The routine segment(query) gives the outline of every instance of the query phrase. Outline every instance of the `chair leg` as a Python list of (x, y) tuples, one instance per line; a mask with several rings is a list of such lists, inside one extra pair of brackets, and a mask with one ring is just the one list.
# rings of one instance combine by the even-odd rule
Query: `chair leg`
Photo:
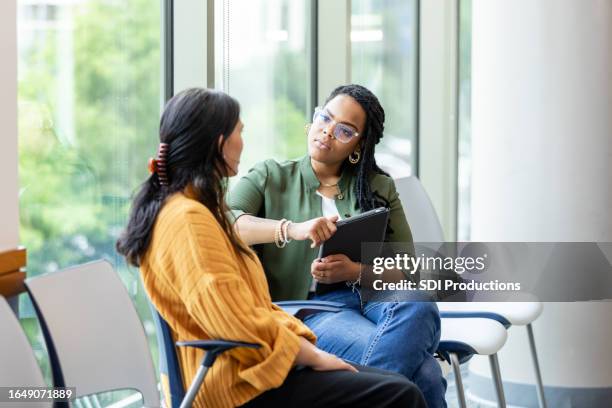
[(87, 408), (94, 408), (89, 398), (89, 396), (85, 396), (81, 397), (82, 404)]
[(538, 399), (540, 408), (547, 408), (546, 400), (545, 399), (544, 388), (537, 354), (534, 337), (533, 330), (531, 323), (527, 325), (527, 329), (530, 347), (536, 380)]
[(93, 403), (95, 407), (96, 408), (102, 408), (102, 405), (101, 405), (97, 396), (95, 394), (91, 396)]
[(93, 394), (95, 395), (92, 395), (92, 399), (95, 407), (98, 408), (102, 408), (102, 406), (97, 395)]
[(496, 353), (489, 356), (489, 360), (496, 390), (498, 401), (498, 406), (501, 408), (506, 408), (505, 394), (504, 396), (503, 384), (501, 379), (501, 375), (498, 358)]
[(182, 402), (181, 403), (180, 408), (191, 408), (196, 395), (199, 390), (202, 383), (209, 368), (202, 364), (199, 368), (194, 379), (191, 384)]
[(455, 380), (457, 392), (458, 402), (460, 408), (467, 408), (466, 400), (465, 397), (465, 393), (460, 369), (460, 365), (459, 360), (457, 354), (453, 353), (449, 353), (450, 358)]

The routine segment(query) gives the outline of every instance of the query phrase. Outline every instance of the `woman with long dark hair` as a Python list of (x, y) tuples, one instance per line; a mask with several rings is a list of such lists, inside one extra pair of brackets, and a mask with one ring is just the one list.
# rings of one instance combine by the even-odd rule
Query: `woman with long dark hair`
[[(302, 323), (272, 304), (264, 273), (256, 255), (236, 235), (228, 218), (225, 202), (225, 178), (236, 174), (243, 145), (238, 103), (225, 93), (195, 88), (180, 92), (167, 103), (160, 124), (160, 143), (157, 158), (150, 161), (151, 175), (135, 197), (127, 227), (117, 243), (117, 250), (133, 265), (139, 267), (146, 290), (158, 311), (171, 327), (174, 340), (220, 339), (257, 343), (260, 349), (237, 348), (222, 354), (210, 370), (194, 403), (198, 407), (344, 406), (377, 407), (424, 407), (423, 397), (415, 385), (397, 374), (348, 364), (342, 360), (317, 348), (314, 334)], [(178, 350), (183, 377), (188, 382), (194, 377), (204, 352), (193, 348), (182, 348)]]
[(265, 269), (273, 300), (310, 299), (341, 302), (347, 306), (341, 313), (323, 313), (309, 317), (304, 321), (316, 334), (321, 348), (342, 358), (359, 364), (386, 369), (403, 374), (419, 386), (430, 407), (445, 407), (446, 382), (434, 356), (440, 337), (440, 319), (436, 304), (432, 302), (406, 302), (396, 298), (386, 302), (362, 301), (359, 283), (361, 265), (341, 253), (317, 259), (317, 246), (335, 234), (337, 221), (381, 206), (390, 208), (385, 242), (403, 243), (408, 254), (415, 254), (412, 238), (393, 179), (378, 166), (375, 159), (375, 147), (383, 137), (385, 113), (376, 96), (363, 86), (352, 84), (337, 87), (328, 97), (323, 107), (317, 108), (307, 132), (308, 154), (300, 159), (281, 162), (267, 160), (258, 164), (241, 179), (228, 196), (237, 230), (246, 244), (255, 246)]

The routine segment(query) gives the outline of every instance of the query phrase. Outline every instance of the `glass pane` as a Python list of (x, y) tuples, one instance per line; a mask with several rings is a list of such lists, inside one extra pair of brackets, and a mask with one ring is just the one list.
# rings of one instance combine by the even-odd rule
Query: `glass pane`
[(459, 123), (458, 136), (458, 206), (457, 217), (458, 227), (457, 232), (459, 241), (470, 241), (471, 187), (471, 20), (472, 0), (461, 0), (460, 5), (459, 60), (459, 114), (458, 119)]
[(377, 95), (386, 112), (386, 120), (384, 136), (377, 148), (377, 162), (394, 177), (413, 175), (416, 162), (417, 103), (417, 67), (418, 63), (417, 8), (417, 0), (353, 0), (351, 7), (351, 36), (352, 82), (366, 86)]
[[(148, 155), (154, 155), (157, 143), (160, 97), (160, 3), (147, 0), (18, 0), (18, 65), (20, 224), (21, 240), (28, 250), (28, 274), (32, 276), (55, 271), (61, 268), (101, 258), (112, 261), (132, 296), (149, 335), (154, 336), (148, 308), (136, 269), (129, 270), (114, 249), (114, 244), (126, 221), (132, 193), (147, 174), (146, 166)], [(36, 350), (43, 350), (31, 305), (24, 298), (21, 305), (21, 316)], [(103, 405), (110, 397), (100, 396)], [(150, 337), (152, 347), (157, 347), (154, 338)]]
[(286, 159), (295, 158), (307, 153), (305, 126), (309, 121), (309, 112), (313, 107), (309, 106), (309, 65), (308, 42), (310, 35), (310, 2), (303, 0), (238, 0), (226, 1), (218, 0), (215, 4), (216, 10), (222, 10), (215, 26), (220, 28), (216, 34), (222, 44), (218, 46), (217, 61), (221, 75), (219, 86), (240, 102), (245, 129), (244, 134), (245, 146), (239, 171), (243, 174), (256, 163), (267, 158)]

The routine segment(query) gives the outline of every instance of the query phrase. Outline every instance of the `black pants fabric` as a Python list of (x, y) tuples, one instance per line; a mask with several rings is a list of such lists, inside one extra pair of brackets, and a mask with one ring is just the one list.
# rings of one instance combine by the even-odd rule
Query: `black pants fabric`
[(356, 408), (360, 407), (369, 408), (427, 408), (426, 404), (422, 394), (416, 385), (400, 374), (374, 368), (354, 365), (360, 371), (356, 373), (347, 371), (315, 371), (309, 368), (295, 369), (290, 372), (284, 383), (280, 387), (263, 393), (243, 406), (248, 408), (265, 407), (297, 407), (347, 407)]

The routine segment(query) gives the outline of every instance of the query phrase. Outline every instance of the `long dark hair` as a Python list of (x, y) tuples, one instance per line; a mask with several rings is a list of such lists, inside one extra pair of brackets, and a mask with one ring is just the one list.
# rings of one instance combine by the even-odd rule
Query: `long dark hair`
[(366, 119), (364, 129), (362, 133), (360, 145), (361, 155), (359, 162), (355, 166), (357, 180), (355, 186), (355, 194), (357, 198), (357, 208), (364, 212), (380, 206), (389, 206), (389, 202), (377, 194), (373, 194), (370, 184), (370, 177), (376, 173), (390, 176), (377, 165), (374, 154), (375, 152), (375, 145), (379, 143), (383, 136), (385, 116), (384, 110), (377, 97), (369, 90), (361, 85), (353, 84), (339, 86), (334, 89), (328, 97), (325, 103), (326, 104), (338, 95), (346, 95), (351, 97), (357, 101), (364, 110), (366, 114)]
[(239, 121), (240, 108), (237, 101), (225, 93), (201, 88), (191, 88), (177, 94), (167, 102), (160, 121), (159, 141), (168, 144), (166, 164), (168, 185), (161, 184), (158, 176), (155, 172), (142, 184), (133, 202), (127, 226), (115, 245), (117, 251), (124, 256), (131, 265), (139, 266), (142, 258), (149, 246), (153, 228), (158, 214), (166, 198), (173, 193), (183, 191), (187, 186), (191, 186), (196, 198), (211, 211), (228, 236), (235, 249), (246, 254), (250, 253), (239, 239), (226, 216), (225, 192), (226, 186), (223, 180), (225, 176), (225, 161), (218, 145), (218, 137), (224, 134), (223, 145)]

